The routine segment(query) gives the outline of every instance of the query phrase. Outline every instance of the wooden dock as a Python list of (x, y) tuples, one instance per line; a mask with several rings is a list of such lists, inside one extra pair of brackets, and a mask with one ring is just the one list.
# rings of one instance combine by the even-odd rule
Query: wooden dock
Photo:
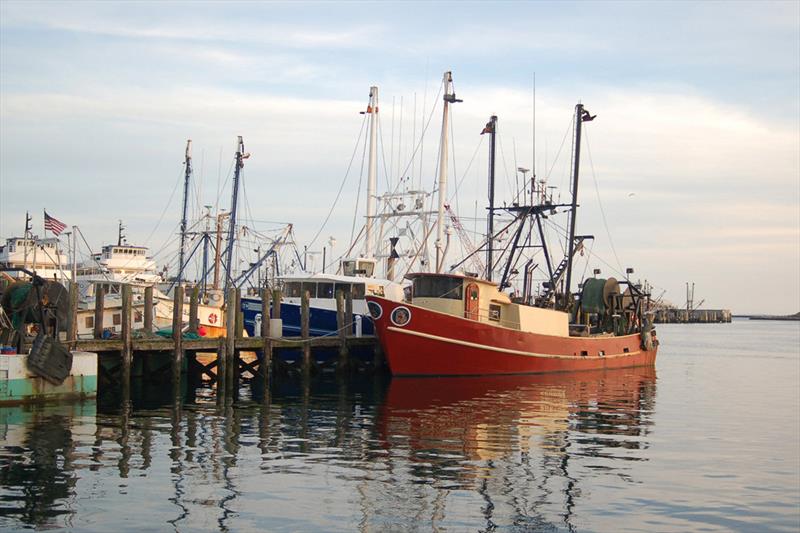
[[(193, 287), (189, 300), (189, 325), (184, 323), (185, 288), (181, 285), (175, 286), (173, 296), (172, 337), (165, 338), (155, 334), (153, 316), (153, 287), (145, 288), (144, 328), (132, 330), (132, 294), (130, 286), (123, 284), (121, 294), (121, 323), (114, 339), (103, 338), (102, 319), (104, 311), (104, 294), (97, 286), (93, 338), (79, 340), (77, 333), (78, 287), (73, 281), (69, 286), (69, 307), (66, 333), (61, 334), (62, 342), (71, 350), (98, 353), (98, 373), (100, 389), (119, 389), (123, 396), (128, 396), (132, 378), (171, 383), (174, 391), (180, 391), (182, 382), (197, 383), (203, 380), (215, 380), (218, 397), (235, 394), (242, 380), (260, 380), (267, 388), (274, 373), (297, 373), (306, 379), (321, 370), (316, 356), (320, 350), (326, 350), (330, 367), (340, 374), (352, 371), (383, 372), (385, 367), (379, 344), (374, 336), (353, 336), (352, 294), (337, 293), (337, 332), (332, 336), (310, 337), (310, 298), (307, 292), (301, 297), (301, 335), (297, 337), (270, 336), (271, 319), (262, 319), (260, 336), (245, 337), (240, 289), (230, 289), (227, 294), (227, 304), (222, 308), (225, 318), (225, 335), (213, 338), (186, 338), (184, 334), (198, 332), (198, 289)], [(279, 320), (281, 312), (281, 291), (263, 289), (260, 294), (262, 301), (261, 316)], [(295, 364), (289, 364), (284, 356), (290, 352), (294, 354)], [(356, 360), (350, 354), (358, 349), (362, 356)], [(28, 348), (26, 339), (21, 350)]]

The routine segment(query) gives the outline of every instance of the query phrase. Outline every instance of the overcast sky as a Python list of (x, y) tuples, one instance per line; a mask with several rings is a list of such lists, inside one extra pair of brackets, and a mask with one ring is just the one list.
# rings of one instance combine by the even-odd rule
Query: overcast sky
[[(632, 266), (676, 304), (684, 303), (686, 282), (696, 282), (696, 298), (712, 308), (730, 308), (739, 313), (793, 313), (800, 310), (800, 2), (789, 2), (359, 3), (21, 2), (0, 2), (0, 237), (22, 234), (26, 209), (34, 214), (34, 230), (41, 233), (42, 208), (67, 224), (80, 226), (93, 248), (115, 240), (117, 219), (125, 220), (129, 241), (159, 250), (174, 234), (179, 219), (179, 184), (186, 138), (193, 139), (197, 204), (229, 206), (229, 190), (216, 194), (228, 175), (237, 135), (242, 135), (251, 157), (245, 167), (246, 214), (254, 221), (293, 222), (299, 243), (308, 242), (319, 228), (344, 177), (360, 130), (370, 85), (380, 86), (382, 144), (387, 160), (381, 162), (381, 183), (394, 182), (410, 157), (411, 135), (430, 111), (444, 70), (452, 70), (459, 103), (453, 110), (454, 160), (450, 182), (462, 180), (457, 202), (464, 221), (483, 211), (487, 158), (479, 133), (491, 114), (498, 114), (502, 149), (500, 198), (508, 199), (515, 166), (533, 167), (533, 73), (536, 77), (536, 171), (565, 188), (569, 158), (555, 157), (579, 100), (598, 118), (586, 127), (578, 232), (596, 235), (594, 266), (613, 276), (618, 267)], [(349, 241), (360, 169), (352, 170), (338, 206), (322, 234)], [(410, 172), (428, 188), (433, 184), (440, 117), (436, 114), (426, 135), (424, 158)], [(264, 230), (276, 227), (265, 222), (251, 222)]]

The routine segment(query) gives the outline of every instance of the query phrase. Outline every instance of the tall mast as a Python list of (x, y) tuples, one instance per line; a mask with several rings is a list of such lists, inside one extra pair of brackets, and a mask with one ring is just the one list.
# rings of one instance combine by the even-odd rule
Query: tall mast
[(497, 123), (497, 116), (492, 115), (490, 119), (482, 133), (490, 133), (490, 139), (489, 175), (488, 182), (488, 195), (489, 203), (487, 219), (487, 250), (486, 279), (492, 281), (493, 260), (494, 210), (495, 186), (496, 137)]
[(187, 223), (187, 214), (189, 195), (189, 185), (192, 171), (191, 160), (191, 140), (187, 140), (185, 155), (185, 176), (183, 194), (182, 216), (180, 230), (180, 241), (179, 264), (179, 269), (176, 283), (180, 284), (183, 278), (183, 273), (185, 265), (185, 246)]
[(367, 112), (370, 116), (369, 156), (368, 165), (367, 199), (367, 216), (365, 234), (365, 257), (369, 257), (373, 256), (373, 230), (374, 218), (376, 213), (377, 163), (377, 130), (376, 126), (378, 111), (378, 87), (372, 86), (370, 89), (370, 98)]
[(242, 136), (238, 136), (238, 148), (236, 154), (236, 159), (231, 206), (227, 244), (225, 291), (226, 296), (234, 271), (232, 263), (233, 257), (233, 250), (235, 242), (236, 232), (236, 218), (238, 198), (238, 190), (239, 186), (241, 169), (243, 168), (243, 162), (249, 155), (244, 152), (244, 148)]
[[(565, 296), (569, 297), (571, 286), (571, 280), (575, 242), (575, 236), (578, 190), (581, 137), (582, 122), (594, 120), (595, 116), (590, 115), (588, 111), (584, 110), (583, 105), (579, 103), (575, 109), (574, 157), (572, 185), (572, 198), (570, 219), (569, 238), (567, 245), (568, 252), (567, 261)], [(564, 306), (569, 306), (568, 298)]]
[(441, 272), (444, 262), (446, 249), (444, 247), (444, 221), (446, 198), (447, 174), (449, 118), (449, 104), (463, 101), (456, 98), (454, 94), (451, 71), (446, 71), (443, 76), (444, 92), (443, 116), (440, 146), (440, 154), (438, 184), (438, 204), (437, 227), (437, 238), (435, 243), (436, 253), (436, 273)]

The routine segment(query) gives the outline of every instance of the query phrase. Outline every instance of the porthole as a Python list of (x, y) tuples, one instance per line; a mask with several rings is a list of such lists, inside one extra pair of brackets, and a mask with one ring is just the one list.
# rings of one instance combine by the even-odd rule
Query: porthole
[(377, 320), (381, 318), (383, 312), (382, 308), (379, 304), (375, 302), (369, 301), (367, 304), (370, 316), (375, 320)]
[(409, 309), (403, 306), (401, 306), (394, 309), (391, 314), (391, 321), (394, 325), (399, 326), (403, 326), (409, 323), (411, 317), (411, 313)]

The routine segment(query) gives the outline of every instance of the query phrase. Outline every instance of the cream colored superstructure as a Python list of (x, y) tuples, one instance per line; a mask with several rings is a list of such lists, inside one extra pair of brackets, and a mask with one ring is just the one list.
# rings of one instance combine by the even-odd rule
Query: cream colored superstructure
[[(551, 309), (538, 308), (513, 302), (508, 295), (500, 291), (494, 283), (484, 280), (465, 276), (433, 274), (413, 274), (408, 278), (415, 280), (423, 278), (445, 280), (450, 287), (448, 294), (416, 295), (416, 284), (413, 304), (430, 310), (517, 330), (545, 335), (569, 337), (569, 317), (567, 313)], [(474, 300), (477, 291), (477, 313), (474, 304), (469, 303)], [(460, 297), (452, 297), (457, 295), (460, 287)]]

